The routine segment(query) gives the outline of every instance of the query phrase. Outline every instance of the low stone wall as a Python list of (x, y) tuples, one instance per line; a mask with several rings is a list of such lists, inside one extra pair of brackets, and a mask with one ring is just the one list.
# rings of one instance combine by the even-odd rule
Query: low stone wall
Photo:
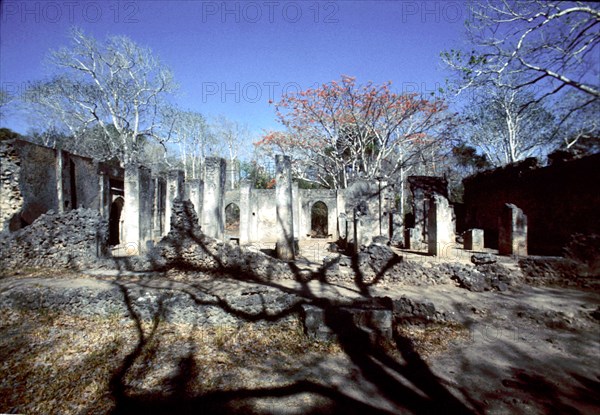
[(287, 322), (297, 318), (297, 311), (302, 300), (296, 296), (267, 288), (235, 290), (221, 298), (199, 291), (156, 288), (143, 287), (132, 284), (105, 283), (102, 287), (94, 286), (89, 287), (69, 286), (68, 280), (61, 280), (61, 283), (54, 286), (46, 281), (47, 284), (23, 284), (13, 288), (3, 290), (0, 294), (0, 308), (12, 308), (42, 312), (46, 311), (88, 316), (127, 318), (133, 318), (146, 321), (152, 321), (159, 317), (163, 321), (179, 323), (218, 326), (239, 324), (243, 321), (268, 320), (270, 316), (282, 316), (279, 321)]

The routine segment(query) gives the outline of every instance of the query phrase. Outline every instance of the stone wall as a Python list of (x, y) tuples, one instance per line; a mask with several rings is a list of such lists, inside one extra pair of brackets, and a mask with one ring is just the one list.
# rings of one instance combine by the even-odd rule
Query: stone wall
[(97, 210), (87, 209), (76, 209), (61, 214), (51, 210), (40, 216), (31, 225), (12, 233), (0, 233), (0, 259), (2, 268), (42, 267), (85, 268), (90, 266), (97, 261), (97, 257), (104, 251), (108, 232), (107, 222), (103, 220)]
[(22, 209), (24, 201), (19, 186), (20, 167), (21, 163), (20, 159), (14, 147), (14, 140), (8, 140), (4, 141), (0, 141), (0, 158), (1, 162), (0, 167), (0, 231), (13, 231), (21, 228), (21, 220), (18, 212)]
[(19, 179), (19, 183), (24, 202), (21, 213), (21, 217), (24, 223), (28, 225), (32, 223), (42, 214), (50, 210), (58, 211), (58, 207), (56, 172), (55, 159), (56, 161), (56, 150), (43, 147), (22, 141), (17, 141), (15, 145), (21, 160), (21, 171)]
[(587, 234), (600, 233), (600, 154), (541, 168), (535, 160), (529, 159), (517, 164), (472, 176), (464, 180), (464, 201), (466, 212), (466, 227), (484, 229), (486, 246), (496, 248), (498, 241), (498, 220), (505, 204), (510, 203), (520, 207), (528, 219), (528, 246), (530, 254), (561, 255), (563, 247), (567, 244), (572, 234), (576, 233)]

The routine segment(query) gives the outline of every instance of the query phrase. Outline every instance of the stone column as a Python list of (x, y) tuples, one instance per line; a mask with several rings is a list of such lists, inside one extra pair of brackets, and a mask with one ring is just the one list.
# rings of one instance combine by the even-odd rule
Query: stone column
[(224, 200), (226, 168), (226, 164), (224, 159), (215, 157), (208, 157), (205, 162), (205, 175), (203, 197), (202, 230), (204, 234), (210, 237), (218, 239), (222, 239), (224, 234), (224, 220), (225, 216), (224, 207)]
[(64, 191), (64, 181), (63, 177), (64, 163), (64, 155), (62, 150), (58, 149), (56, 150), (55, 173), (56, 182), (57, 202), (57, 212), (62, 214), (65, 210)]
[(140, 193), (140, 180), (139, 167), (135, 165), (126, 165), (124, 171), (124, 204), (121, 218), (122, 224), (122, 235), (121, 242), (124, 248), (123, 253), (126, 255), (138, 255), (140, 252), (140, 201), (139, 197)]
[(139, 208), (139, 228), (140, 250), (141, 252), (145, 252), (153, 242), (153, 236), (152, 232), (153, 226), (153, 218), (152, 213), (154, 198), (154, 184), (152, 178), (152, 174), (150, 169), (145, 167), (140, 166), (138, 169), (139, 179), (139, 199), (140, 203)]
[(481, 251), (484, 249), (484, 229), (470, 229), (465, 232), (464, 237), (464, 250)]
[(428, 251), (430, 255), (439, 256), (445, 252), (450, 253), (455, 241), (452, 211), (446, 198), (440, 195), (434, 194), (431, 198), (428, 214)]
[(171, 228), (171, 214), (173, 201), (176, 199), (183, 200), (185, 191), (184, 186), (184, 172), (180, 170), (173, 170), (168, 172), (165, 211), (165, 218), (164, 235), (168, 234)]
[(200, 179), (188, 179), (185, 184), (186, 192), (186, 199), (190, 200), (194, 206), (194, 209), (198, 218), (201, 218), (202, 212), (202, 203), (204, 182)]
[(240, 241), (240, 245), (244, 244), (248, 244), (250, 241), (250, 217), (251, 213), (250, 200), (250, 196), (252, 184), (248, 181), (244, 180), (240, 182), (240, 229), (239, 233)]
[(110, 186), (108, 176), (101, 171), (98, 173), (99, 195), (99, 202), (98, 200), (100, 216), (104, 219), (108, 219), (109, 215), (108, 210), (109, 212), (109, 207), (110, 203), (108, 202), (109, 188)]
[(299, 239), (300, 231), (300, 206), (301, 201), (300, 198), (299, 185), (297, 181), (292, 181), (292, 198), (293, 210), (292, 214), (293, 218), (293, 224), (294, 238)]
[(521, 209), (514, 205), (506, 203), (503, 208), (499, 221), (499, 239), (498, 243), (499, 249), (499, 254), (504, 255), (510, 255), (525, 256), (528, 254), (527, 249), (527, 218)]
[(152, 179), (153, 181), (154, 198), (153, 203), (153, 235), (154, 239), (158, 240), (165, 234), (164, 231), (165, 222), (164, 218), (165, 212), (165, 204), (166, 200), (165, 181), (163, 177), (156, 176)]
[(277, 257), (284, 260), (294, 260), (295, 256), (294, 246), (293, 213), (291, 170), (291, 164), (289, 156), (276, 155), (276, 217), (278, 233), (277, 243), (276, 247)]

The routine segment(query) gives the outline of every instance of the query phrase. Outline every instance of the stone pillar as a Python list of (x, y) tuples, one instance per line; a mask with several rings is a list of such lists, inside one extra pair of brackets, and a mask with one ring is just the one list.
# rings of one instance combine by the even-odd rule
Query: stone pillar
[(252, 184), (248, 181), (244, 180), (240, 182), (240, 225), (239, 235), (240, 241), (240, 245), (244, 244), (248, 244), (250, 241), (250, 217), (252, 213), (250, 205), (250, 196)]
[(292, 181), (292, 198), (293, 210), (292, 214), (293, 218), (293, 224), (294, 238), (299, 239), (300, 231), (301, 227), (300, 226), (300, 206), (301, 201), (300, 198), (299, 185), (297, 181)]
[(224, 207), (224, 199), (226, 172), (226, 164), (224, 159), (215, 157), (208, 157), (205, 162), (205, 176), (203, 194), (202, 230), (204, 234), (210, 237), (218, 239), (223, 239), (224, 231), (224, 220), (225, 216)]
[(124, 204), (121, 217), (122, 227), (122, 235), (121, 242), (123, 246), (123, 254), (128, 255), (138, 255), (140, 251), (140, 174), (139, 167), (135, 165), (126, 165), (124, 171)]
[(153, 235), (154, 239), (158, 240), (166, 233), (164, 232), (165, 222), (166, 185), (164, 178), (157, 176), (153, 177), (153, 188), (154, 192), (153, 209), (152, 215), (153, 219)]
[(109, 215), (109, 208), (110, 204), (108, 200), (109, 200), (109, 190), (110, 184), (107, 175), (100, 171), (98, 174), (99, 196), (99, 202), (98, 200), (100, 216), (104, 219), (108, 219)]
[(435, 193), (431, 198), (428, 214), (428, 251), (430, 255), (439, 256), (445, 252), (450, 253), (455, 241), (454, 228), (452, 210), (446, 198)]
[(484, 233), (483, 229), (468, 229), (464, 234), (464, 250), (481, 251), (484, 249)]
[(352, 250), (355, 255), (360, 251), (360, 241), (362, 238), (362, 225), (356, 208), (354, 208), (353, 215), (353, 225), (352, 232), (353, 230)]
[(151, 170), (148, 168), (140, 166), (138, 169), (139, 179), (139, 199), (140, 203), (139, 208), (139, 229), (140, 251), (145, 253), (153, 242), (153, 216), (152, 214), (154, 198), (154, 184), (152, 177)]
[(506, 203), (503, 208), (499, 221), (499, 254), (504, 255), (508, 255), (527, 256), (527, 218), (521, 209), (514, 205)]
[(185, 184), (186, 194), (186, 199), (190, 200), (194, 206), (194, 209), (199, 219), (202, 215), (203, 193), (204, 182), (200, 179), (188, 179)]
[(291, 164), (289, 156), (276, 155), (276, 217), (278, 233), (277, 243), (276, 247), (277, 257), (284, 260), (294, 260), (295, 256), (294, 246), (293, 213), (291, 170)]
[(63, 176), (64, 164), (64, 154), (62, 150), (58, 149), (56, 150), (55, 171), (56, 184), (57, 204), (57, 212), (62, 214), (65, 210), (64, 189), (64, 180)]
[(421, 233), (417, 229), (411, 228), (406, 228), (405, 233), (404, 248), (411, 250), (419, 250), (423, 249), (423, 245), (421, 241)]
[(164, 235), (168, 234), (171, 228), (171, 214), (173, 201), (176, 199), (183, 201), (185, 191), (184, 186), (184, 172), (180, 170), (173, 170), (168, 172), (167, 181), (165, 212), (165, 218)]

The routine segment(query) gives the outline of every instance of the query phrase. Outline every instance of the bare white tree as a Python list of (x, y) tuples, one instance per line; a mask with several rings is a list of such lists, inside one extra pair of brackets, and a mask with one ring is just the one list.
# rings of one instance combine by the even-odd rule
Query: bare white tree
[(216, 140), (210, 130), (205, 118), (202, 114), (191, 111), (185, 111), (172, 107), (167, 107), (164, 111), (163, 117), (165, 126), (169, 133), (171, 141), (177, 144), (179, 151), (179, 157), (187, 177), (196, 179), (202, 176), (202, 168), (206, 157), (212, 155), (216, 144)]
[(541, 156), (550, 151), (553, 147), (552, 133), (554, 128), (555, 122), (553, 115), (540, 103), (531, 104), (523, 110), (523, 104), (533, 98), (522, 90), (505, 87), (490, 87), (485, 89), (485, 94), (474, 98), (464, 113), (464, 120), (459, 129), (462, 139), (469, 145), (479, 149), (490, 163), (496, 166), (500, 166), (522, 160), (528, 157)]
[(92, 128), (98, 127), (105, 132), (101, 136), (107, 139), (115, 138), (110, 143), (111, 152), (124, 164), (137, 162), (143, 139), (165, 140), (161, 132), (160, 110), (163, 104), (163, 98), (175, 89), (171, 72), (159, 62), (150, 50), (141, 46), (124, 36), (114, 36), (101, 43), (86, 35), (78, 27), (71, 30), (72, 45), (52, 52), (48, 59), (58, 73), (49, 81), (35, 83), (25, 92), (24, 99), (39, 115), (47, 117), (76, 140)]
[[(442, 60), (459, 75), (455, 87), (458, 93), (491, 84), (501, 87), (531, 91), (531, 99), (522, 104), (522, 108), (542, 102), (553, 108), (557, 117), (557, 132), (563, 126), (583, 119), (582, 115), (592, 106), (597, 106), (600, 99), (600, 29), (600, 7), (597, 3), (585, 2), (538, 0), (479, 0), (469, 2), (471, 17), (467, 22), (467, 33), (469, 44), (465, 49), (442, 52)], [(573, 134), (565, 146), (571, 146), (581, 134)], [(575, 127), (580, 131), (590, 131), (590, 125)]]
[(239, 170), (234, 167), (235, 163), (239, 163), (240, 150), (250, 140), (250, 133), (247, 126), (236, 121), (230, 119), (223, 115), (220, 115), (214, 118), (211, 127), (217, 141), (218, 148), (218, 152), (227, 157), (230, 162), (230, 170), (228, 173), (230, 176), (230, 183), (233, 188), (237, 182), (237, 177)]

